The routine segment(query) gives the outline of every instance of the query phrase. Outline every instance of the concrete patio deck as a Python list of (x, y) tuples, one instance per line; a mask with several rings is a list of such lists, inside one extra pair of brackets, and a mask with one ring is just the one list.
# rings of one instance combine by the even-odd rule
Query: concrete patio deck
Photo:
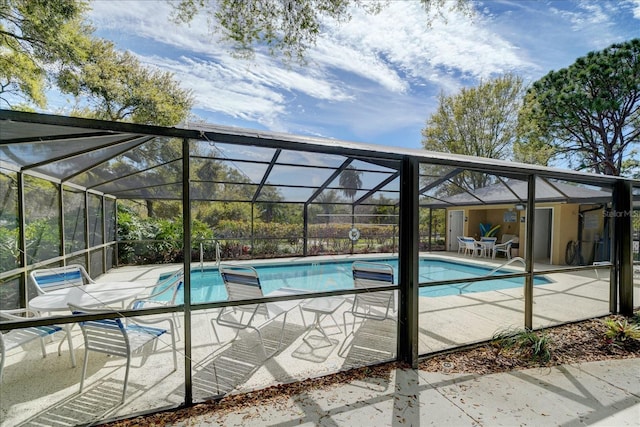
[(538, 368), (487, 375), (436, 373), (405, 369), (393, 370), (388, 378), (377, 378), (320, 388), (307, 393), (285, 396), (249, 407), (214, 410), (171, 424), (177, 426), (328, 426), (450, 426), (638, 426), (640, 422), (640, 359), (622, 359), (561, 366), (545, 369)]
[[(36, 341), (24, 351), (13, 351), (8, 358), (0, 394), (0, 425), (70, 425), (85, 424), (180, 405), (184, 400), (184, 364), (180, 363), (178, 371), (172, 372), (171, 352), (165, 340), (142, 366), (131, 369), (127, 399), (121, 406), (119, 399), (123, 384), (124, 364), (122, 359), (91, 354), (85, 391), (77, 394), (84, 351), (80, 328), (73, 328), (73, 339), (79, 366), (71, 369), (68, 354), (56, 355), (58, 340), (47, 344), (48, 357), (42, 361)], [(237, 393), (263, 388), (270, 385), (317, 377), (362, 365), (393, 359), (395, 355), (395, 322), (364, 323), (359, 329), (362, 345), (355, 345), (341, 357), (336, 353), (345, 335), (326, 320), (324, 325), (338, 342), (314, 351), (302, 340), (305, 330), (301, 310), (293, 309), (289, 316), (282, 349), (272, 358), (264, 360), (254, 333), (241, 333), (238, 340), (229, 343), (233, 333), (220, 327), (222, 344), (216, 344), (210, 322), (217, 312), (209, 310), (194, 311), (192, 322), (192, 350), (194, 401), (200, 401), (219, 393)], [(522, 288), (439, 297), (421, 297), (419, 303), (419, 353), (428, 353), (489, 339), (497, 330), (523, 326), (524, 312)], [(551, 283), (534, 287), (534, 327), (541, 327), (608, 314), (608, 281), (592, 271), (553, 273)], [(153, 284), (160, 274), (181, 267), (174, 265), (123, 267), (102, 276), (97, 281), (132, 280)], [(399, 380), (420, 393), (420, 402), (428, 402), (426, 408), (434, 406), (429, 385), (444, 380), (431, 374), (398, 371), (390, 384)], [(377, 397), (362, 397), (377, 413), (376, 402), (387, 401), (391, 389)], [(264, 332), (268, 343), (273, 344), (278, 332), (278, 324), (274, 324)], [(427, 415), (415, 407), (406, 415), (427, 421)], [(636, 279), (633, 301), (640, 301), (640, 280)], [(184, 360), (184, 334), (178, 344), (179, 359)], [(351, 304), (343, 304), (335, 314), (338, 320)], [(470, 259), (466, 262), (495, 263), (487, 259)], [(465, 384), (454, 377), (447, 377), (452, 384)], [(133, 366), (139, 366), (141, 358), (136, 358)], [(353, 391), (347, 387), (344, 392), (353, 396)], [(630, 393), (639, 396), (638, 390), (632, 389)], [(383, 403), (391, 410), (394, 403)], [(470, 384), (483, 382), (474, 378)], [(306, 324), (312, 320), (307, 312)], [(415, 381), (405, 380), (413, 375)]]

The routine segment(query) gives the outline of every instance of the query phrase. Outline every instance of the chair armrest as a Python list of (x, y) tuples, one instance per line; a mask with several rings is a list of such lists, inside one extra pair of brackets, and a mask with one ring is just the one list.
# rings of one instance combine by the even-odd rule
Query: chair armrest
[[(0, 310), (0, 318), (5, 318), (11, 320), (23, 320), (27, 317), (40, 317), (36, 311), (26, 308), (18, 308), (20, 309)], [(18, 314), (27, 314), (27, 316), (21, 316)]]

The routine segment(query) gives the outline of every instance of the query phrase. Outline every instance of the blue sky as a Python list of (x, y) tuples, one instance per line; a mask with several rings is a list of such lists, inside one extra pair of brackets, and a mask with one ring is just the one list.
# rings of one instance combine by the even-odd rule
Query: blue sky
[[(442, 13), (446, 19), (435, 20), (429, 29), (426, 14), (417, 1), (390, 1), (379, 15), (368, 15), (357, 9), (353, 9), (351, 22), (339, 25), (327, 21), (316, 46), (308, 51), (308, 66), (283, 66), (279, 60), (259, 52), (252, 60), (235, 59), (229, 53), (229, 47), (209, 32), (205, 16), (200, 16), (190, 25), (177, 26), (169, 21), (171, 7), (164, 1), (92, 1), (90, 17), (98, 35), (114, 42), (119, 49), (132, 51), (146, 65), (173, 72), (185, 88), (193, 90), (195, 97), (194, 116), (209, 123), (420, 149), (421, 131), (429, 115), (436, 110), (438, 93), (455, 94), (463, 87), (476, 86), (479, 81), (509, 72), (517, 73), (529, 84), (551, 71), (566, 67), (589, 52), (640, 36), (640, 0), (556, 1), (514, 0), (474, 2), (475, 16), (469, 17), (445, 8)], [(67, 104), (61, 103), (53, 107), (63, 111)]]

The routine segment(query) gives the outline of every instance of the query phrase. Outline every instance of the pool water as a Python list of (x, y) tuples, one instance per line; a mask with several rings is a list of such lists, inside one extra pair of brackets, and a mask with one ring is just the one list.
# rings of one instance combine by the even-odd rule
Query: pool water
[[(277, 289), (285, 287), (315, 291), (328, 291), (354, 288), (351, 267), (353, 260), (343, 261), (334, 261), (327, 262), (263, 265), (254, 266), (258, 272), (265, 295)], [(481, 277), (491, 272), (492, 268), (438, 259), (422, 258), (419, 265), (419, 283)], [(432, 297), (505, 289), (524, 286), (524, 278), (497, 278), (493, 280), (471, 283), (463, 283), (452, 285), (442, 285), (419, 288), (419, 296)], [(226, 300), (227, 296), (225, 288), (217, 268), (192, 269), (191, 282), (192, 303), (219, 301)], [(394, 259), (375, 260), (393, 265), (395, 277), (394, 283), (397, 283), (398, 261)], [(548, 279), (541, 277), (536, 277), (534, 285), (550, 283)], [(180, 304), (183, 302), (181, 294), (175, 303)], [(506, 273), (510, 271), (501, 270)]]

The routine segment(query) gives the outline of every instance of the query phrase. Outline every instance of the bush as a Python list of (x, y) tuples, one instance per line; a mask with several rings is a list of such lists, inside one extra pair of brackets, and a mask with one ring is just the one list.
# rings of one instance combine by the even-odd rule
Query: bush
[(640, 325), (636, 323), (629, 323), (626, 319), (618, 320), (607, 318), (602, 321), (607, 328), (605, 335), (607, 341), (610, 345), (619, 346), (624, 345), (628, 342), (634, 340), (640, 340)]
[(533, 331), (528, 329), (511, 329), (496, 333), (491, 341), (501, 349), (514, 350), (522, 356), (538, 362), (546, 363), (550, 361), (551, 357), (551, 352), (549, 346), (549, 339), (543, 331), (540, 335)]

